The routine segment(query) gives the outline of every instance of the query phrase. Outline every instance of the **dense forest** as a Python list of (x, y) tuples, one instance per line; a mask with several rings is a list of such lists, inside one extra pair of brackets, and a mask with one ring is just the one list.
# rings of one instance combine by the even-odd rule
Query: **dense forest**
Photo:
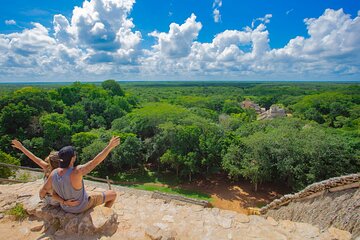
[[(256, 185), (263, 182), (281, 182), (296, 190), (301, 189), (308, 184), (331, 177), (360, 171), (360, 85), (355, 83), (296, 83), (212, 82), (129, 82), (120, 84), (112, 79), (95, 84), (77, 82), (65, 85), (41, 85), (25, 86), (12, 84), (0, 86), (0, 161), (9, 163), (34, 166), (25, 156), (12, 148), (10, 143), (12, 139), (17, 138), (29, 149), (43, 159), (52, 151), (67, 145), (75, 145), (78, 156), (78, 163), (83, 163), (93, 158), (106, 144), (112, 135), (121, 135), (121, 144), (102, 165), (96, 168), (95, 176), (104, 176), (108, 175), (116, 179), (119, 174), (134, 169), (142, 170), (150, 168), (160, 172), (172, 172), (175, 177), (184, 181), (190, 181), (220, 173), (234, 180), (247, 179)], [(266, 110), (275, 105), (285, 109), (287, 116), (271, 119), (257, 120), (258, 115), (253, 108), (243, 108), (241, 104), (244, 100), (250, 100)], [(10, 171), (4, 168), (0, 168), (1, 177), (10, 175)]]

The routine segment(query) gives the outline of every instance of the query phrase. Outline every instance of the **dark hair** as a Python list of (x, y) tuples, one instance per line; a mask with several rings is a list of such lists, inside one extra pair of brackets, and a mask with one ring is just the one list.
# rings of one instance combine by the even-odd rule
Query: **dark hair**
[(75, 151), (73, 147), (71, 146), (65, 146), (67, 147), (63, 147), (58, 153), (59, 158), (60, 158), (59, 162), (60, 168), (68, 168), (69, 165), (73, 156), (75, 156)]

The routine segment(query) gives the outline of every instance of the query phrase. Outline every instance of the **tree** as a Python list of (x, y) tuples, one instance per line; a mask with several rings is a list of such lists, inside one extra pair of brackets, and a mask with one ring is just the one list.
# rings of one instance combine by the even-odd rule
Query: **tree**
[(35, 108), (25, 105), (21, 103), (16, 104), (10, 103), (2, 109), (0, 115), (0, 124), (2, 132), (11, 134), (18, 135), (21, 130), (25, 129), (28, 125), (30, 121), (32, 115), (34, 115), (37, 111)]
[[(45, 141), (43, 137), (35, 137), (31, 139), (26, 139), (22, 141), (23, 144), (27, 149), (31, 149), (31, 153), (32, 152), (37, 156), (43, 159), (45, 159), (49, 154), (49, 153), (52, 149), (45, 147)], [(38, 167), (36, 164), (29, 160), (29, 158), (25, 155), (17, 151), (17, 155), (21, 161), (21, 165), (29, 166), (34, 167)]]
[(298, 190), (313, 182), (323, 180), (332, 177), (360, 171), (360, 164), (357, 158), (356, 146), (359, 145), (355, 142), (349, 141), (341, 132), (334, 130), (326, 130), (318, 124), (290, 118), (286, 119), (276, 119), (262, 123), (254, 122), (243, 128), (248, 130), (244, 133), (242, 128), (236, 134), (244, 134), (240, 143), (230, 145), (223, 158), (222, 166), (228, 172), (229, 176), (242, 176), (249, 179), (255, 184), (265, 181), (285, 181), (293, 190)]
[(261, 169), (261, 165), (257, 160), (253, 159), (245, 158), (241, 163), (242, 167), (240, 171), (242, 176), (247, 179), (250, 179), (251, 183), (255, 184), (254, 185), (254, 191), (257, 192), (258, 188), (258, 183), (262, 181), (264, 176), (263, 175)]
[(81, 154), (83, 148), (87, 147), (88, 146), (94, 142), (95, 140), (99, 138), (99, 134), (98, 134), (94, 132), (78, 132), (80, 133), (75, 133), (71, 138), (71, 142), (76, 148), (79, 154)]
[[(16, 165), (20, 165), (20, 161), (19, 160), (4, 152), (0, 150), (0, 162), (8, 164)], [(15, 173), (14, 169), (8, 167), (0, 166), (0, 177), (5, 178), (7, 178), (14, 175)]]
[(230, 100), (226, 100), (223, 107), (222, 111), (227, 114), (229, 115), (231, 114), (235, 114), (242, 113), (244, 111), (241, 107), (239, 103), (236, 101)]
[(125, 94), (123, 90), (121, 88), (119, 83), (114, 80), (107, 80), (103, 82), (102, 83), (101, 85), (103, 89), (107, 90), (110, 94), (110, 95), (115, 96), (124, 96)]
[(69, 107), (65, 107), (64, 109), (64, 113), (67, 119), (69, 119), (71, 123), (75, 123), (81, 121), (84, 123), (88, 122), (87, 121), (87, 114), (82, 104), (76, 103), (78, 104), (73, 105)]
[(241, 171), (242, 167), (241, 162), (242, 161), (244, 152), (240, 146), (233, 144), (227, 148), (226, 152), (223, 157), (221, 162), (223, 170), (227, 171), (229, 177), (234, 179), (238, 179), (239, 175), (240, 177), (242, 173)]
[(47, 114), (42, 116), (40, 119), (40, 123), (43, 130), (44, 135), (45, 145), (49, 150), (55, 148), (55, 149), (59, 149), (64, 146), (70, 144), (71, 132), (70, 124), (69, 120), (64, 116), (66, 115), (55, 113), (50, 113), (52, 114)]
[(129, 136), (123, 135), (123, 136), (121, 145), (114, 152), (110, 159), (110, 160), (115, 168), (115, 171), (120, 171), (123, 166), (129, 166), (131, 170), (134, 166), (142, 166), (142, 163), (144, 163), (143, 145), (141, 140), (132, 134), (128, 135)]
[(143, 140), (147, 138), (152, 137), (159, 132), (158, 126), (163, 123), (170, 121), (178, 122), (187, 115), (191, 114), (189, 111), (182, 107), (165, 103), (150, 103), (139, 109), (136, 109), (122, 118), (117, 119), (113, 121), (112, 126), (112, 130), (124, 131), (124, 130), (138, 134)]
[(92, 128), (99, 128), (106, 127), (106, 121), (104, 117), (99, 115), (92, 114), (90, 117), (89, 122), (89, 126)]
[(176, 170), (176, 176), (178, 179), (179, 175), (179, 170), (181, 163), (180, 159), (179, 159), (178, 155), (171, 151), (173, 150), (169, 149), (160, 157), (160, 162), (163, 164), (169, 165), (170, 166)]
[(71, 106), (75, 104), (81, 100), (81, 96), (80, 92), (81, 88), (81, 83), (77, 82), (69, 86), (66, 86), (58, 88), (57, 91), (59, 95), (59, 97), (67, 106)]
[(314, 108), (310, 108), (304, 112), (304, 115), (305, 119), (311, 120), (321, 124), (325, 122), (325, 120), (319, 111)]

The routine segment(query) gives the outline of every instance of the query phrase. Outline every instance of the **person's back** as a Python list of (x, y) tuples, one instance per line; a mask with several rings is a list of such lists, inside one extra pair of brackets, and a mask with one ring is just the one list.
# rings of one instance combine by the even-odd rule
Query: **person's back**
[(80, 213), (85, 209), (89, 202), (88, 197), (89, 197), (84, 187), (83, 180), (82, 182), (82, 186), (79, 190), (74, 188), (71, 180), (71, 176), (74, 168), (71, 167), (66, 169), (59, 169), (55, 170), (52, 176), (52, 187), (55, 192), (64, 199), (70, 199), (74, 201), (78, 201), (81, 203), (76, 206), (69, 206), (61, 204), (60, 205), (63, 210), (67, 212), (74, 213)]
[(83, 177), (94, 169), (97, 165), (101, 163), (111, 151), (114, 148), (120, 144), (120, 139), (117, 137), (113, 137), (103, 151), (98, 154), (94, 159), (82, 165), (79, 165), (74, 168), (74, 163), (76, 159), (76, 155), (73, 147), (69, 146), (62, 148), (59, 152), (60, 164), (60, 168), (53, 170), (48, 179), (48, 180), (40, 191), (40, 198), (44, 198), (46, 194), (51, 188), (61, 197), (65, 200), (77, 202), (78, 204), (74, 206), (70, 206), (61, 204), (62, 209), (67, 212), (76, 213), (82, 212), (101, 204), (105, 203), (105, 207), (112, 207), (116, 197), (116, 192), (111, 190), (96, 194), (91, 194), (90, 196), (86, 193), (83, 181)]

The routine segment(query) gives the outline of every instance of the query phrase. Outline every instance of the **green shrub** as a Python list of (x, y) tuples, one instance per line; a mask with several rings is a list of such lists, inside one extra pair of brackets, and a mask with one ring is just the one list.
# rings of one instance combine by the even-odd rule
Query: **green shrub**
[[(0, 162), (3, 163), (15, 165), (20, 165), (20, 161), (17, 159), (8, 154), (1, 151), (0, 152)], [(8, 167), (0, 166), (0, 177), (3, 178), (7, 178), (15, 175), (15, 170)]]
[(25, 219), (28, 215), (26, 211), (21, 203), (17, 203), (15, 206), (7, 211), (6, 210), (6, 214), (15, 216), (16, 221), (17, 220), (21, 220)]

